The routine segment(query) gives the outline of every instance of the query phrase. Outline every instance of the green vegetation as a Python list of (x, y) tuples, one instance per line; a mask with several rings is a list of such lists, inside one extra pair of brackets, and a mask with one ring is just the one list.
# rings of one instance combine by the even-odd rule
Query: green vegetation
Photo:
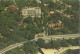
[(26, 54), (30, 53), (31, 54), (37, 54), (38, 49), (37, 45), (33, 42), (29, 42), (23, 45), (25, 46), (23, 48), (26, 53)]
[(22, 49), (14, 49), (10, 51), (5, 54), (26, 54), (26, 52)]
[(37, 45), (40, 45), (38, 46), (42, 48), (45, 47), (45, 41), (42, 39), (39, 39), (36, 41)]
[(79, 50), (67, 50), (67, 51), (62, 54), (79, 54)]
[(59, 40), (54, 40), (50, 39), (52, 40), (47, 43), (44, 43), (46, 42), (42, 39), (38, 39), (36, 43), (40, 48), (47, 48), (45, 49), (50, 48), (55, 49), (53, 48), (58, 49), (61, 47), (67, 47), (71, 45), (74, 46), (79, 46), (79, 45), (78, 41), (79, 43), (78, 39), (79, 41), (78, 37), (77, 39), (73, 39), (65, 40), (67, 39)]

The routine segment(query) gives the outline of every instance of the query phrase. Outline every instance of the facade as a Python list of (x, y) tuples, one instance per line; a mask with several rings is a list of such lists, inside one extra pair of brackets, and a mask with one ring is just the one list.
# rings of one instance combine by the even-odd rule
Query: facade
[(22, 15), (26, 17), (30, 16), (31, 17), (39, 17), (40, 19), (41, 15), (41, 7), (23, 7), (22, 10)]

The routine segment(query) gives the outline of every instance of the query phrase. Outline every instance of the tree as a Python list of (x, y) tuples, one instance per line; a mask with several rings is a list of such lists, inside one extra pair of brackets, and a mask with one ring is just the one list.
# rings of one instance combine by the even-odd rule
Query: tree
[(14, 49), (12, 50), (7, 52), (6, 54), (26, 54), (26, 52), (21, 49)]
[(25, 44), (23, 48), (26, 53), (26, 54), (30, 54), (28, 53), (32, 54), (36, 54), (38, 50), (38, 48), (34, 42), (29, 42)]
[(40, 38), (35, 42), (39, 45), (38, 46), (42, 48), (45, 47), (45, 40), (44, 40)]
[(34, 39), (34, 35), (35, 37), (34, 33), (29, 32), (31, 31), (27, 31), (25, 32), (26, 34), (25, 38), (30, 39), (28, 40)]
[(25, 18), (26, 19), (22, 22), (29, 24), (33, 24), (32, 19), (31, 17), (29, 17)]
[(68, 44), (67, 40), (63, 39), (61, 42), (61, 46), (64, 47), (68, 47), (69, 46), (69, 42)]
[(59, 48), (61, 47), (60, 41), (58, 40), (51, 40), (50, 44), (51, 42), (51, 47), (54, 48), (58, 49)]
[(70, 39), (66, 41), (73, 46), (75, 43), (74, 44), (74, 39)]
[(61, 32), (64, 34), (72, 33), (68, 30), (70, 29), (64, 28), (60, 30), (62, 31)]

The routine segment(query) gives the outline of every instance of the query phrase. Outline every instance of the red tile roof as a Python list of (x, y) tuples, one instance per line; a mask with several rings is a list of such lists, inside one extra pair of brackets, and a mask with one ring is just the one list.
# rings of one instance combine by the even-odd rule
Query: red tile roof
[(9, 8), (16, 10), (18, 10), (18, 7), (14, 5), (9, 5)]
[(55, 24), (48, 24), (48, 28), (49, 27), (51, 28), (55, 26)]
[(55, 26), (61, 26), (61, 23), (56, 23), (54, 24), (48, 24), (48, 27), (53, 28)]

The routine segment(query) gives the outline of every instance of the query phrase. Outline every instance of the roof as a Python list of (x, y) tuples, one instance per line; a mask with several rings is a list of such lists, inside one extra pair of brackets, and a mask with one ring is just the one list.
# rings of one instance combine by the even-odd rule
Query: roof
[(29, 9), (30, 8), (41, 9), (41, 7), (38, 7), (31, 6), (27, 7), (22, 7), (22, 9)]
[(45, 3), (42, 5), (46, 6), (50, 5)]
[(48, 24), (48, 27), (54, 27), (56, 25), (54, 24)]
[(54, 14), (54, 11), (49, 11), (49, 14)]
[(14, 5), (9, 5), (9, 8), (16, 10), (18, 10), (18, 7)]
[(72, 5), (65, 5), (68, 7), (72, 7)]
[(61, 26), (61, 23), (54, 23), (56, 24), (52, 23), (54, 24), (48, 24), (48, 27), (60, 26)]
[(59, 12), (59, 10), (55, 10), (55, 12)]
[(70, 18), (70, 17), (74, 15), (67, 15), (66, 17)]

